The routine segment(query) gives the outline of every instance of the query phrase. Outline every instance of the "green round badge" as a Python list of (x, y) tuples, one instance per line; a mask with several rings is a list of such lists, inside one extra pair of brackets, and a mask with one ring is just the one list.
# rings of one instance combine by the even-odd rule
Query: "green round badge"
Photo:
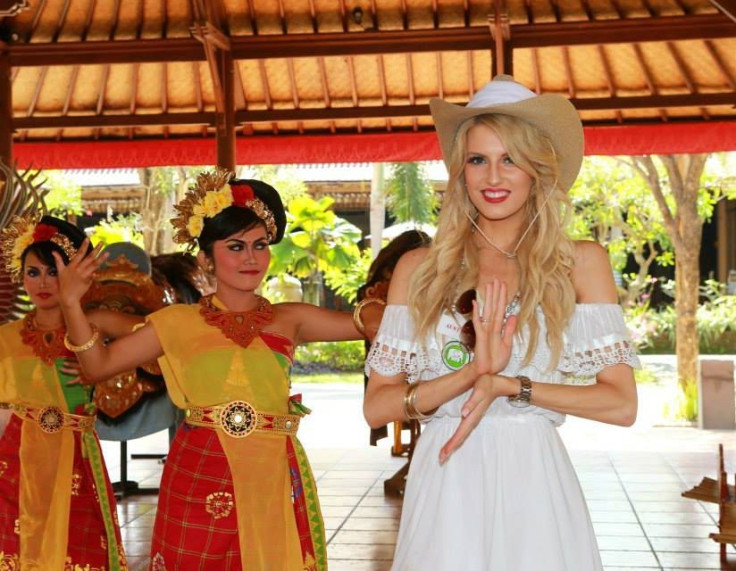
[(445, 344), (442, 351), (442, 361), (450, 370), (459, 370), (470, 361), (470, 352), (464, 344), (457, 340), (453, 340)]

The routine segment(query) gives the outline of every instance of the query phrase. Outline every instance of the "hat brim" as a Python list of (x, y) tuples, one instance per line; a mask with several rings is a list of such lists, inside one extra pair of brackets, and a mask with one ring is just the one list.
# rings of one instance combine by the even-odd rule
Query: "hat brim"
[(560, 175), (559, 186), (566, 191), (572, 186), (580, 170), (584, 151), (584, 140), (582, 124), (576, 110), (569, 100), (559, 95), (551, 94), (544, 94), (517, 102), (484, 107), (468, 107), (453, 104), (437, 98), (430, 99), (430, 107), (445, 163), (449, 167), (449, 161), (460, 124), (471, 118), (488, 114), (501, 114), (519, 118), (539, 128), (551, 141), (557, 155)]

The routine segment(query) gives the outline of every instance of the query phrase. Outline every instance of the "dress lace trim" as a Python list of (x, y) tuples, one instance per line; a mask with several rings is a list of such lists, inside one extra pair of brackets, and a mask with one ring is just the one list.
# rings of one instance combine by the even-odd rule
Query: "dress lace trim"
[[(621, 307), (615, 304), (578, 304), (565, 333), (565, 346), (559, 363), (555, 368), (573, 383), (577, 383), (579, 378), (593, 376), (606, 367), (618, 364), (625, 364), (638, 368), (640, 364), (624, 321)], [(436, 338), (428, 338), (424, 347), (414, 339), (414, 329), (406, 306), (388, 305), (379, 330), (365, 362), (366, 374), (373, 370), (382, 375), (406, 374), (409, 381), (413, 382), (423, 375), (434, 377), (448, 372), (441, 361), (441, 348)], [(551, 352), (544, 342), (540, 342), (537, 350), (530, 363), (524, 364), (525, 345), (523, 341), (516, 341), (506, 372), (513, 375), (529, 367), (536, 369), (539, 373), (546, 371), (551, 359)], [(537, 311), (541, 329), (546, 330), (542, 309)], [(541, 330), (540, 339), (545, 339)]]

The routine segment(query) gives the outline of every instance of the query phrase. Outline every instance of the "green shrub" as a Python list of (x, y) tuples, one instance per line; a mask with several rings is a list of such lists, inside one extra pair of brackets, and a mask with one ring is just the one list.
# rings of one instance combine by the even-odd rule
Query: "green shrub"
[[(736, 354), (736, 296), (721, 295), (708, 297), (698, 308), (697, 317), (700, 351), (701, 354)], [(670, 354), (675, 352), (676, 313), (674, 306), (667, 306), (658, 311), (650, 309), (646, 303), (625, 308), (625, 318), (634, 342), (641, 353), (648, 354)]]
[(364, 341), (350, 341), (348, 342), (330, 342), (314, 343), (298, 347), (295, 356), (293, 372), (297, 374), (322, 373), (338, 371), (362, 371), (365, 355)]
[(698, 396), (697, 383), (688, 380), (684, 389), (678, 388), (677, 392), (672, 403), (665, 403), (664, 408), (664, 416), (670, 418), (681, 421), (693, 422), (697, 420), (698, 416)]

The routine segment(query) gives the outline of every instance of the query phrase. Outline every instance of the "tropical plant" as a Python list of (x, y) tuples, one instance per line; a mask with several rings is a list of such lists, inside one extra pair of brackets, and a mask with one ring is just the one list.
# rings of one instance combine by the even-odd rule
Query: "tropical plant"
[(631, 167), (614, 158), (604, 157), (586, 157), (579, 177), (569, 194), (575, 211), (570, 236), (576, 239), (592, 239), (601, 243), (607, 248), (613, 269), (618, 272), (623, 272), (631, 255), (638, 266), (638, 272), (621, 274), (626, 288), (621, 294), (623, 306), (634, 303), (651, 289), (650, 267), (655, 261), (661, 266), (673, 265), (674, 260), (671, 243), (662, 222), (662, 217), (651, 191), (632, 171)]
[(435, 224), (439, 202), (432, 186), (427, 178), (422, 164), (415, 162), (392, 163), (391, 174), (386, 185), (386, 205), (389, 212), (396, 222), (411, 222)]
[(345, 299), (350, 303), (355, 302), (359, 288), (365, 284), (366, 277), (372, 261), (372, 254), (370, 250), (366, 249), (361, 252), (355, 263), (346, 268), (344, 267), (327, 267), (324, 272), (325, 281), (330, 288), (338, 295)]
[(141, 215), (137, 213), (132, 213), (127, 215), (119, 215), (102, 220), (94, 227), (87, 229), (87, 232), (94, 244), (101, 243), (107, 246), (108, 245), (119, 242), (130, 242), (142, 248), (144, 247), (144, 241), (143, 234), (141, 230)]
[(279, 193), (283, 202), (287, 206), (295, 198), (303, 197), (308, 195), (308, 189), (306, 183), (299, 178), (294, 168), (288, 165), (260, 165), (258, 166), (250, 166), (241, 168), (238, 174), (239, 178), (254, 178), (267, 183), (274, 187)]
[(339, 371), (361, 371), (365, 356), (364, 341), (350, 341), (348, 342), (331, 342), (313, 343), (297, 347), (294, 363), (294, 372), (307, 373)]
[(336, 215), (331, 209), (334, 200), (329, 197), (324, 197), (317, 201), (307, 196), (301, 196), (290, 201), (287, 211), (287, 230), (282, 241), (272, 247), (272, 260), (268, 275), (278, 275), (285, 272), (304, 279), (304, 301), (318, 305), (323, 305), (323, 271), (330, 269), (347, 269), (355, 266), (360, 257), (360, 253), (357, 243), (361, 237), (361, 232), (357, 227)]
[(82, 196), (82, 188), (61, 171), (44, 171), (41, 178), (44, 180), (43, 187), (49, 190), (44, 199), (49, 214), (63, 218), (74, 215), (80, 215), (83, 213)]

